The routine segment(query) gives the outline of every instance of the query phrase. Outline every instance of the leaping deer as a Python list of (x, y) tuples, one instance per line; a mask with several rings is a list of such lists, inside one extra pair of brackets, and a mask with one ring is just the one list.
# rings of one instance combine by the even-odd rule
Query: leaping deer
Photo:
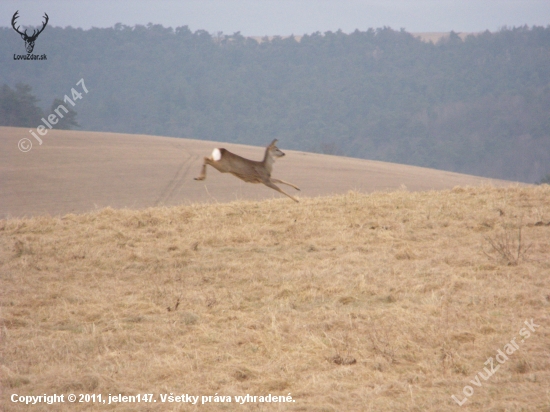
[(266, 148), (263, 161), (253, 161), (234, 154), (223, 148), (215, 148), (212, 153), (212, 157), (205, 157), (202, 167), (200, 176), (195, 178), (195, 180), (206, 180), (206, 166), (210, 165), (222, 173), (230, 173), (246, 182), (253, 183), (261, 183), (289, 197), (297, 203), (297, 199), (280, 189), (275, 183), (285, 184), (292, 187), (297, 190), (301, 190), (298, 187), (290, 183), (277, 179), (271, 178), (273, 164), (276, 158), (286, 156), (276, 145), (277, 139), (275, 139)]
[(44, 30), (49, 20), (48, 14), (44, 13), (45, 21), (41, 24), (43, 24), (42, 28), (37, 30), (34, 28), (33, 33), (30, 37), (27, 33), (27, 29), (23, 32), (19, 30), (19, 26), (15, 26), (18, 15), (18, 10), (13, 15), (11, 23), (14, 30), (22, 37), (25, 42), (25, 46), (28, 54), (32, 53), (36, 39), (40, 33)]

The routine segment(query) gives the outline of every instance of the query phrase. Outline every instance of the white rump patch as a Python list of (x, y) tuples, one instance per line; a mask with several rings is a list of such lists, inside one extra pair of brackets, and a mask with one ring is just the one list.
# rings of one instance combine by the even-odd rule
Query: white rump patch
[(215, 148), (212, 153), (212, 157), (214, 161), (218, 161), (221, 160), (222, 154), (221, 156), (221, 151), (217, 148)]

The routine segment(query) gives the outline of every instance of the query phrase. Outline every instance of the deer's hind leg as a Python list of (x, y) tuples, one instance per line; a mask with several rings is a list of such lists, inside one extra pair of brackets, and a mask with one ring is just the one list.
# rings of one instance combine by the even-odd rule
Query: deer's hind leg
[(275, 183), (278, 183), (287, 185), (294, 188), (295, 189), (300, 191), (300, 189), (296, 186), (288, 182), (278, 179), (271, 178), (271, 181)]
[(194, 180), (198, 180), (201, 181), (206, 179), (206, 171), (207, 165), (210, 160), (209, 158), (205, 157), (204, 160), (201, 170), (201, 172), (199, 176), (194, 178)]
[(296, 202), (300, 202), (297, 199), (292, 196), (288, 194), (282, 190), (271, 181), (265, 181), (261, 183), (263, 183), (267, 186), (287, 196)]

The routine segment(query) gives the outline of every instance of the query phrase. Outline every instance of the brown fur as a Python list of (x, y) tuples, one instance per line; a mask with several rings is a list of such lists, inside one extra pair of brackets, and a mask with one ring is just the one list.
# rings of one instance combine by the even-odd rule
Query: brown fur
[(219, 148), (221, 155), (221, 159), (217, 161), (210, 157), (205, 157), (201, 170), (201, 174), (195, 180), (206, 180), (206, 166), (210, 165), (222, 173), (230, 173), (242, 180), (249, 183), (261, 183), (289, 197), (298, 203), (297, 199), (280, 189), (275, 183), (285, 184), (294, 188), (300, 190), (297, 186), (281, 180), (271, 178), (272, 167), (276, 157), (282, 157), (286, 155), (276, 146), (276, 138), (266, 148), (263, 161), (253, 161), (234, 154), (223, 148)]

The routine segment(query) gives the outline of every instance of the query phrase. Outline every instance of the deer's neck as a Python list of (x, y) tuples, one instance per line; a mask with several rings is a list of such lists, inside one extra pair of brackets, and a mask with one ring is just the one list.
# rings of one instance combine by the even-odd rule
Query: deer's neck
[(274, 161), (273, 157), (270, 155), (269, 150), (270, 149), (267, 149), (262, 163), (264, 164), (265, 168), (269, 174), (271, 174)]

